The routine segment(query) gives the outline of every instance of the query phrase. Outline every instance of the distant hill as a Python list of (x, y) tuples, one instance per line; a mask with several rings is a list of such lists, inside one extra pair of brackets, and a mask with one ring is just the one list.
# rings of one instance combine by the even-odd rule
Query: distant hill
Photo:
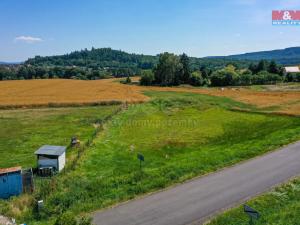
[(0, 65), (13, 65), (22, 64), (20, 62), (0, 62)]
[[(53, 56), (48, 56), (44, 57), (38, 56), (28, 59), (24, 64), (29, 64), (35, 66), (45, 66), (49, 67), (58, 66), (73, 66), (99, 69), (100, 68), (111, 70), (123, 70), (125, 69), (133, 71), (133, 73), (137, 73), (142, 69), (152, 69), (159, 59), (158, 55), (155, 56), (139, 54), (132, 54), (119, 50), (114, 50), (110, 48), (101, 48), (97, 49), (93, 48), (90, 50), (86, 50), (76, 51), (69, 54)], [(216, 68), (220, 68), (230, 63), (234, 64), (237, 66), (247, 66), (250, 62), (245, 60), (229, 59), (222, 58), (218, 59), (201, 58), (191, 57), (191, 64), (192, 68), (199, 69), (200, 66), (205, 66), (212, 69)]]
[(274, 60), (278, 63), (285, 65), (291, 65), (300, 64), (300, 47), (292, 47), (290, 48), (283, 49), (268, 51), (264, 51), (248, 53), (235, 55), (216, 57), (209, 57), (212, 58), (223, 58), (230, 59), (249, 60), (259, 60), (263, 59), (270, 60)]
[(39, 56), (29, 59), (24, 64), (29, 64), (37, 66), (70, 66), (87, 67), (116, 68), (134, 68), (147, 69), (152, 68), (157, 61), (157, 57), (148, 55), (136, 54), (130, 54), (120, 50), (114, 50), (110, 48), (101, 48), (97, 49), (93, 48), (91, 50), (83, 49), (85, 50), (71, 52), (70, 54), (43, 57)]

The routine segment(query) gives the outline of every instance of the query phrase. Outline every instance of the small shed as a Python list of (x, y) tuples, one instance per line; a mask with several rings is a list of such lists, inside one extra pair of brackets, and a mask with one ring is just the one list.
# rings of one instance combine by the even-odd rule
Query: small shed
[(38, 163), (38, 167), (39, 169), (48, 168), (52, 168), (57, 171), (61, 171), (64, 168), (66, 159), (65, 153), (66, 151), (66, 147), (64, 146), (58, 146), (44, 145), (35, 152), (35, 153), (37, 156)]
[(5, 199), (9, 198), (9, 197), (18, 195), (22, 193), (22, 171), (21, 167), (14, 167), (10, 168), (0, 169), (0, 198)]

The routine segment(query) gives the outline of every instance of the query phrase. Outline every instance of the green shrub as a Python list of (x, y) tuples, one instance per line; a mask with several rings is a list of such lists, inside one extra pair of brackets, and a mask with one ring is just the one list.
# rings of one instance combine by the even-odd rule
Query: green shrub
[(130, 84), (132, 82), (130, 77), (128, 75), (125, 82), (128, 84)]
[(153, 84), (154, 79), (154, 75), (152, 71), (150, 70), (146, 70), (142, 71), (140, 82), (141, 85), (148, 86)]
[(230, 65), (229, 65), (223, 69), (213, 72), (210, 78), (211, 80), (211, 85), (214, 86), (221, 86), (238, 85), (239, 83), (239, 75), (236, 71), (234, 66)]
[(242, 74), (240, 77), (240, 84), (243, 85), (251, 85), (252, 81), (252, 75), (248, 74)]
[(200, 71), (196, 71), (192, 73), (190, 79), (190, 84), (194, 86), (201, 86), (205, 83), (204, 82), (202, 75)]
[(90, 217), (84, 216), (80, 218), (78, 222), (78, 225), (91, 225), (92, 223), (92, 218)]
[(120, 80), (120, 83), (123, 84), (130, 84), (132, 82), (130, 77), (128, 75), (127, 77), (124, 81), (124, 79)]
[(77, 222), (75, 217), (72, 213), (68, 212), (65, 213), (59, 216), (56, 220), (54, 225), (77, 225)]
[(300, 73), (288, 73), (285, 78), (286, 81), (289, 82), (300, 82)]
[(252, 84), (261, 84), (259, 85), (266, 84), (272, 84), (283, 81), (283, 79), (280, 75), (276, 74), (273, 74), (266, 71), (262, 71), (257, 74), (252, 76)]

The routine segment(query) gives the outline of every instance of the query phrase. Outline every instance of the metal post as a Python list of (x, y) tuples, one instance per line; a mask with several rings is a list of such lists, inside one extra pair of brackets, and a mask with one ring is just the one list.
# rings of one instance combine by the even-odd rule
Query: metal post
[(249, 225), (254, 225), (254, 222), (252, 217), (250, 217)]

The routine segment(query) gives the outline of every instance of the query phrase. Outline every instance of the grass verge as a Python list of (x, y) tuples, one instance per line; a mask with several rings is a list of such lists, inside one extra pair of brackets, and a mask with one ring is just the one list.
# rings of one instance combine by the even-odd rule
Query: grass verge
[[(265, 194), (255, 198), (247, 202), (247, 204), (259, 211), (261, 216), (260, 219), (255, 222), (256, 225), (274, 224), (279, 225), (298, 225), (300, 220), (300, 179), (298, 178), (283, 185), (279, 186), (275, 188), (271, 191)], [(243, 211), (242, 205), (240, 206), (229, 210), (210, 221), (207, 225), (249, 225), (249, 218)]]

